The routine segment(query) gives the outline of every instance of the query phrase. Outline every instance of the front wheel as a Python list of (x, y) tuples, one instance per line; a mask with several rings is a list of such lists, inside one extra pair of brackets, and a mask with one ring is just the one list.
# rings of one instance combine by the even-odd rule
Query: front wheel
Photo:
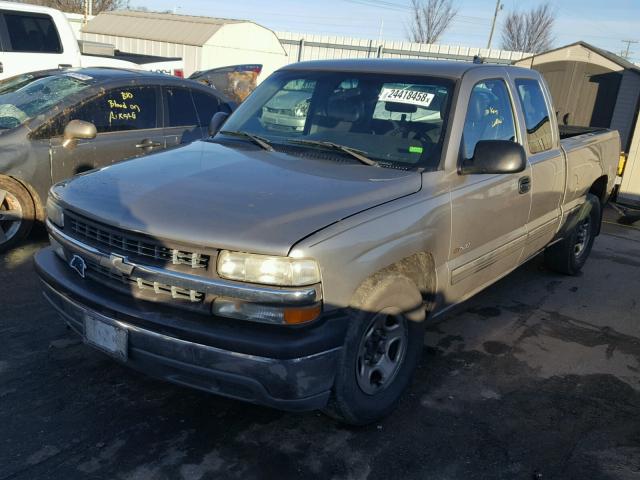
[(7, 251), (28, 235), (33, 225), (35, 218), (35, 208), (33, 200), (27, 190), (18, 182), (12, 178), (4, 177), (0, 177), (0, 252)]
[(585, 203), (577, 221), (571, 230), (563, 240), (547, 248), (544, 258), (546, 266), (552, 270), (569, 275), (575, 275), (580, 271), (587, 259), (590, 253), (601, 222), (601, 205), (599, 199), (594, 195), (588, 194)]
[(424, 335), (424, 321), (416, 320), (415, 312), (422, 309), (422, 297), (418, 289), (408, 278), (398, 275), (391, 275), (364, 289), (363, 298), (351, 308), (350, 324), (340, 357), (332, 396), (325, 412), (331, 416), (351, 425), (365, 425), (378, 420), (387, 415), (394, 409), (410, 382), (422, 352)]

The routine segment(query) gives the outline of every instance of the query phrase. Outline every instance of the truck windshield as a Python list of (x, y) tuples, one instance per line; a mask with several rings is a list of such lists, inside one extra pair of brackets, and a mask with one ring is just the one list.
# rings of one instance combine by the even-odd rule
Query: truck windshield
[[(381, 165), (410, 168), (415, 167), (434, 169), (439, 164), (453, 84), (450, 80), (423, 76), (406, 76), (398, 74), (380, 74), (345, 72), (324, 72), (289, 70), (275, 73), (259, 86), (228, 120), (223, 130), (247, 132), (265, 139), (275, 146), (279, 144), (303, 145), (307, 148), (322, 148), (321, 142), (337, 144), (361, 152)], [(300, 142), (300, 140), (312, 140), (315, 142)]]
[(38, 78), (25, 75), (8, 79), (0, 83), (0, 129), (9, 129), (17, 127), (32, 118), (43, 113), (70, 95), (81, 91), (90, 86), (91, 77), (69, 73), (70, 74), (52, 75)]

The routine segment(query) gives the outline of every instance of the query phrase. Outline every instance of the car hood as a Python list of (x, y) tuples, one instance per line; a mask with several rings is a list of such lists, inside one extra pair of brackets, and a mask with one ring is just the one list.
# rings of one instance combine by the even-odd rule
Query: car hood
[(210, 142), (198, 141), (188, 146), (125, 162), (82, 175), (53, 187), (55, 194), (66, 207), (99, 221), (128, 230), (140, 232), (157, 238), (195, 245), (286, 256), (293, 245), (311, 233), (363, 210), (418, 191), (421, 187), (421, 173), (324, 160), (313, 160), (280, 153), (251, 149), (242, 144), (232, 147)]

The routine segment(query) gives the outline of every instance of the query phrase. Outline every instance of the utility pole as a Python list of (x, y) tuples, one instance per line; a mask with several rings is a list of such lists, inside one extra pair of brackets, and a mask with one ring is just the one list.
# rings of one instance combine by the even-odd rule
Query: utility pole
[(622, 56), (626, 59), (628, 59), (631, 53), (633, 53), (634, 52), (630, 52), (630, 45), (633, 44), (640, 43), (636, 40), (622, 40), (622, 43), (626, 43), (626, 50), (624, 54)]
[(487, 49), (490, 49), (497, 19), (498, 14), (499, 12), (504, 6), (505, 5), (501, 4), (501, 0), (497, 0), (496, 2), (496, 6), (492, 23), (491, 29), (487, 46)]

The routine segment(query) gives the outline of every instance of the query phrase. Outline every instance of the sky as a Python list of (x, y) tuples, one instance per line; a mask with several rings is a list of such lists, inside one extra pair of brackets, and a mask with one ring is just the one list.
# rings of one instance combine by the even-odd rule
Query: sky
[[(176, 7), (176, 0), (130, 0), (131, 8), (145, 7), (151, 10), (170, 10), (176, 13), (251, 20), (274, 30), (391, 40), (407, 40), (406, 29), (410, 13), (410, 0), (180, 0), (180, 6)], [(640, 40), (640, 0), (550, 0), (550, 4), (556, 15), (554, 42), (555, 47), (582, 40), (618, 54), (627, 47), (621, 40)], [(454, 0), (458, 9), (458, 15), (449, 29), (440, 39), (439, 44), (486, 47), (497, 0)], [(499, 14), (492, 47), (500, 48), (500, 31), (502, 23), (508, 12), (515, 10), (523, 11), (540, 5), (545, 0), (500, 0), (504, 6)], [(630, 45), (630, 60), (640, 64), (640, 43)]]

